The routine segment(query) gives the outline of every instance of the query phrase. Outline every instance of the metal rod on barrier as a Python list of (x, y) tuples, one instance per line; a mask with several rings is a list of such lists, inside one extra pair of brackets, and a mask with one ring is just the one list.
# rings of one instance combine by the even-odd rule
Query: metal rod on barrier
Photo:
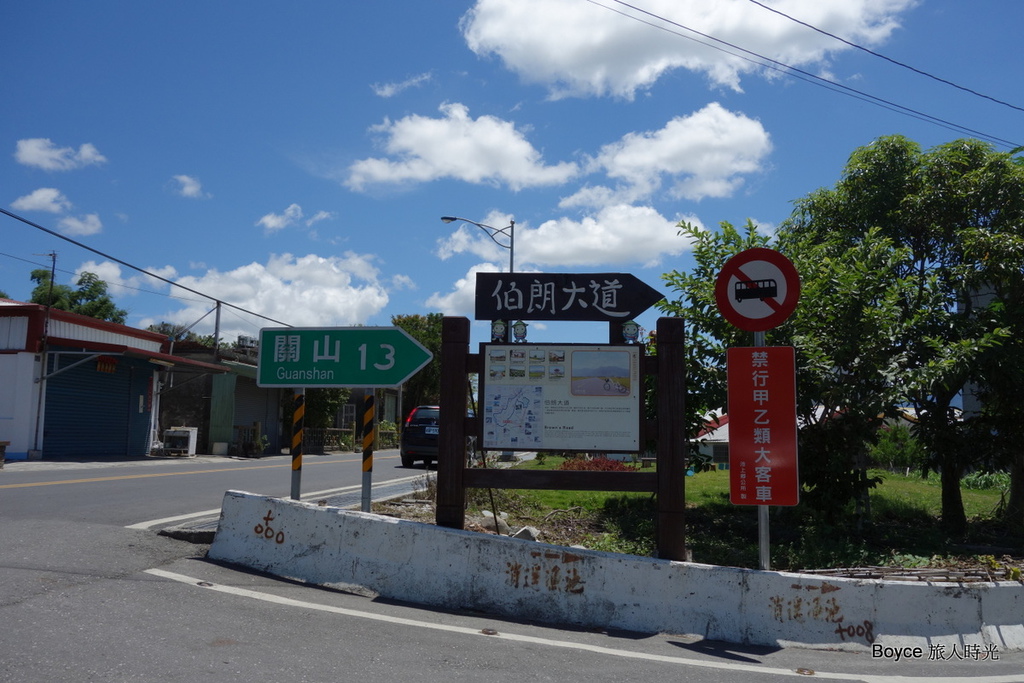
[(305, 388), (295, 390), (291, 448), (292, 464), (291, 489), (291, 499), (300, 501), (301, 485), (301, 476), (303, 445), (304, 403)]
[(374, 390), (370, 389), (364, 396), (363, 437), (362, 491), (361, 512), (371, 512), (372, 470), (375, 432)]

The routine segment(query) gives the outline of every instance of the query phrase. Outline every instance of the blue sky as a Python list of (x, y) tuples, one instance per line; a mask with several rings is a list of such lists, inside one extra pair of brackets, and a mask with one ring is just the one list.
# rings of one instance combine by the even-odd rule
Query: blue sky
[[(662, 290), (661, 273), (692, 266), (686, 242), (676, 234), (680, 219), (710, 228), (751, 219), (768, 232), (788, 216), (794, 200), (836, 181), (851, 151), (885, 134), (905, 134), (926, 148), (973, 134), (936, 124), (929, 116), (997, 139), (998, 150), (1024, 143), (1019, 32), (1024, 8), (1017, 0), (762, 0), (787, 18), (749, 0), (545, 0), (149, 3), (99, 0), (7, 3), (1, 11), (0, 80), (5, 103), (0, 140), (0, 207), (109, 255), (225, 301), (295, 326), (389, 325), (391, 315), (435, 312), (472, 316), (474, 273), (508, 268), (508, 255), (476, 227), (438, 220), (452, 214), (498, 227), (516, 223), (516, 271), (631, 273)], [(212, 304), (0, 214), (0, 289), (17, 299), (30, 296), (29, 270), (49, 264), (48, 252), (57, 252), (58, 281), (70, 283), (85, 269), (105, 278), (135, 327), (163, 321), (192, 325)], [(530, 342), (604, 341), (607, 333), (600, 323), (533, 323)], [(225, 309), (221, 336), (253, 335), (268, 322)], [(969, 93), (860, 50), (849, 42), (986, 96)], [(766, 69), (753, 54), (801, 70)], [(658, 316), (651, 311), (638, 320), (650, 329)], [(488, 326), (477, 322), (473, 339), (482, 341)], [(213, 315), (194, 328), (210, 334)]]

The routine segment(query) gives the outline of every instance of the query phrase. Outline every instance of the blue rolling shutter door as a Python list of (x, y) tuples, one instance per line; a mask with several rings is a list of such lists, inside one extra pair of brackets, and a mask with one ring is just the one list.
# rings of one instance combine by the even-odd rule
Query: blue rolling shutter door
[[(150, 450), (151, 401), (149, 396), (152, 365), (147, 362), (123, 357), (113, 357), (117, 362), (103, 366), (109, 371), (100, 371), (95, 358), (47, 379), (43, 450), (43, 458), (82, 457), (138, 457), (146, 455)], [(59, 356), (60, 367), (66, 367), (81, 359), (81, 356)], [(51, 364), (50, 373), (56, 369)]]

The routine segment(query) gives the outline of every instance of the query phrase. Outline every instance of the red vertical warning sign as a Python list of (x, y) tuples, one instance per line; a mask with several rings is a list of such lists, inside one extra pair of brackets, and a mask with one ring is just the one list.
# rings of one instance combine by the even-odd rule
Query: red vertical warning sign
[(733, 504), (791, 506), (799, 503), (799, 483), (797, 459), (797, 441), (795, 355), (793, 347), (740, 347), (727, 349), (730, 485), (730, 499)]

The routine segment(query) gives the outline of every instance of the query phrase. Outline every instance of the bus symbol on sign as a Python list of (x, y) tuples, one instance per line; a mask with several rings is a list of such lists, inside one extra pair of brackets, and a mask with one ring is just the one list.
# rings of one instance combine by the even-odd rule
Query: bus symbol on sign
[(795, 310), (800, 294), (799, 276), (793, 264), (781, 253), (767, 248), (751, 248), (733, 256), (724, 265), (716, 280), (715, 297), (719, 310), (725, 319), (734, 326), (745, 331), (762, 332), (778, 326)]
[(735, 283), (735, 299), (738, 302), (748, 299), (773, 299), (778, 297), (778, 287), (775, 279), (764, 279), (760, 280), (746, 280)]

